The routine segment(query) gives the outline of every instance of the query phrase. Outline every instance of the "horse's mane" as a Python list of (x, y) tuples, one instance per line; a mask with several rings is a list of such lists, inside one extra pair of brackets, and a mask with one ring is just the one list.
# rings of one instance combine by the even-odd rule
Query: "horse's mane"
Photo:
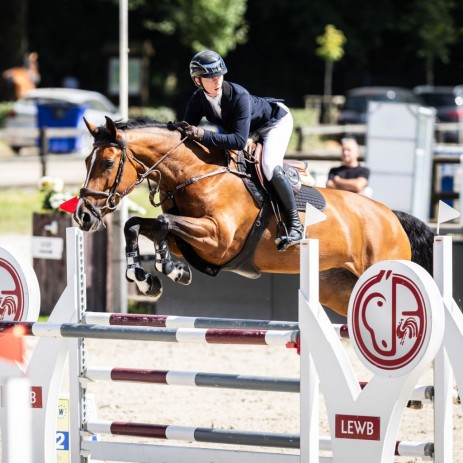
[[(116, 128), (123, 131), (126, 131), (134, 129), (153, 128), (157, 128), (173, 130), (173, 128), (169, 125), (173, 123), (167, 123), (159, 122), (149, 117), (143, 116), (132, 118), (131, 119), (114, 121)], [(107, 141), (112, 142), (114, 141), (111, 135), (108, 131), (106, 125), (101, 125), (103, 126), (98, 127), (98, 132), (96, 136), (98, 141), (101, 142)]]
[(167, 128), (168, 124), (166, 123), (159, 122), (149, 117), (145, 116), (136, 117), (131, 119), (125, 120), (115, 121), (116, 127), (121, 130), (129, 130), (134, 129), (154, 127), (161, 128)]

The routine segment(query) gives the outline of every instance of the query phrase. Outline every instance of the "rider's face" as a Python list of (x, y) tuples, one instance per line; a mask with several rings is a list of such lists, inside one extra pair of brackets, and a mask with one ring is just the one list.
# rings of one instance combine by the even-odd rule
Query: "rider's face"
[(204, 88), (208, 94), (212, 97), (217, 97), (221, 89), (223, 82), (223, 75), (220, 76), (218, 76), (210, 78), (202, 78), (202, 83)]

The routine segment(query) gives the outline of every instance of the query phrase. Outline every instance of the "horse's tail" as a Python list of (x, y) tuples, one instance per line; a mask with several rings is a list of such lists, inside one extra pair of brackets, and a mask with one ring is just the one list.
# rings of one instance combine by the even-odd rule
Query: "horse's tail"
[(411, 247), (412, 256), (411, 260), (424, 268), (432, 275), (433, 273), (433, 251), (434, 233), (423, 221), (407, 213), (399, 211), (393, 211), (399, 220), (409, 239)]

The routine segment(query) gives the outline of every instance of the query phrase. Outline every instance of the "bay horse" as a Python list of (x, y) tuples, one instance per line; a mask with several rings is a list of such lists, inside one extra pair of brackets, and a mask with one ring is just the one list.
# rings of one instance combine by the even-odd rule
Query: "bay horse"
[[(299, 273), (299, 246), (293, 246), (280, 253), (275, 245), (277, 225), (276, 217), (272, 213), (267, 225), (261, 223), (259, 206), (244, 184), (243, 175), (233, 167), (236, 163), (236, 153), (232, 153), (229, 160), (223, 150), (207, 148), (196, 142), (188, 139), (167, 124), (144, 120), (132, 120), (116, 123), (107, 117), (105, 126), (97, 127), (84, 120), (94, 140), (93, 150), (86, 159), (87, 174), (74, 214), (78, 226), (85, 231), (97, 231), (102, 225), (102, 218), (116, 209), (120, 200), (146, 179), (149, 184), (151, 203), (161, 205), (163, 213), (156, 218), (131, 217), (125, 225), (124, 230), (126, 242), (127, 278), (135, 282), (143, 293), (159, 298), (162, 292), (162, 284), (158, 277), (144, 270), (141, 265), (137, 239), (141, 234), (153, 241), (156, 254), (155, 268), (180, 284), (190, 284), (191, 272), (188, 264), (171, 255), (182, 256), (208, 275), (215, 275), (222, 267), (254, 278), (262, 272), (292, 274)], [(362, 195), (334, 189), (317, 188), (326, 202), (324, 212), (327, 220), (310, 226), (307, 231), (310, 237), (319, 239), (320, 263), (320, 302), (341, 315), (346, 315), (351, 292), (359, 276), (374, 263), (384, 260), (413, 260), (431, 272), (433, 232), (420, 220), (408, 214), (391, 210), (384, 205)], [(264, 228), (252, 244), (249, 260), (256, 273), (248, 272), (239, 265), (231, 265), (246, 247), (255, 224)], [(154, 203), (154, 197), (159, 192), (159, 203)], [(304, 224), (304, 213), (300, 219)]]

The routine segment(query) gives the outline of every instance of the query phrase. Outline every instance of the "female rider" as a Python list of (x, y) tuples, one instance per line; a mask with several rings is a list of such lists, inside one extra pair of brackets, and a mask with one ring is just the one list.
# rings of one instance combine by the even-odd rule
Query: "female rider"
[[(187, 105), (184, 119), (189, 125), (185, 130), (185, 135), (209, 147), (215, 147), (227, 150), (244, 150), (250, 133), (258, 133), (263, 141), (262, 168), (265, 176), (272, 186), (284, 211), (287, 221), (287, 236), (283, 237), (277, 246), (281, 252), (303, 239), (303, 227), (300, 220), (292, 188), (282, 168), (284, 156), (292, 133), (293, 121), (290, 111), (280, 100), (253, 96), (244, 88), (238, 84), (225, 81), (223, 76), (227, 73), (227, 67), (219, 54), (213, 51), (206, 50), (195, 54), (190, 63), (190, 75), (198, 89), (194, 92)], [(197, 127), (203, 117), (210, 122), (223, 128), (224, 133), (218, 133)]]

